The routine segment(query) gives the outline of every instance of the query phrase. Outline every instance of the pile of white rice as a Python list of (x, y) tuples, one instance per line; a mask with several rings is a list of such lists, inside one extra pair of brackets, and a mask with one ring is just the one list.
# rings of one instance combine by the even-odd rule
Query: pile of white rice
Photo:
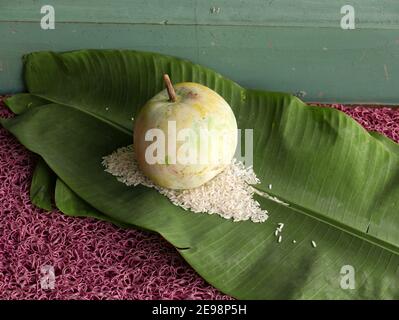
[(117, 177), (118, 181), (130, 186), (142, 185), (153, 188), (166, 197), (175, 205), (187, 210), (199, 213), (217, 214), (224, 218), (236, 221), (244, 221), (249, 219), (253, 222), (264, 222), (268, 217), (268, 212), (262, 209), (257, 201), (253, 199), (254, 189), (250, 185), (256, 184), (260, 183), (252, 168), (247, 168), (240, 162), (234, 159), (230, 165), (221, 173), (210, 181), (203, 185), (197, 188), (188, 190), (175, 190), (159, 187), (141, 173), (135, 160), (133, 144), (119, 149), (107, 156), (103, 157), (102, 164), (106, 167), (105, 171)]

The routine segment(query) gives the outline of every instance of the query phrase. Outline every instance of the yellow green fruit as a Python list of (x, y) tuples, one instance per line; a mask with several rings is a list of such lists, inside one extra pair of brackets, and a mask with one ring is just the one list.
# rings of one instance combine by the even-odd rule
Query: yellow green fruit
[[(226, 167), (233, 157), (237, 146), (237, 125), (235, 117), (229, 105), (219, 94), (205, 86), (197, 83), (186, 82), (173, 85), (176, 96), (175, 101), (171, 101), (166, 89), (151, 98), (141, 110), (135, 120), (134, 133), (134, 145), (138, 164), (141, 171), (155, 183), (162, 187), (174, 189), (189, 189), (197, 187), (212, 179)], [(146, 133), (152, 132), (158, 133), (163, 131), (165, 138), (164, 155), (159, 148), (154, 152), (156, 143), (160, 143), (162, 139), (157, 139), (152, 135), (152, 141), (146, 141)], [(149, 154), (163, 161), (148, 161)], [(176, 152), (169, 145), (176, 137), (175, 145)], [(173, 135), (173, 125), (175, 123), (176, 135)], [(187, 161), (189, 159), (196, 161)]]

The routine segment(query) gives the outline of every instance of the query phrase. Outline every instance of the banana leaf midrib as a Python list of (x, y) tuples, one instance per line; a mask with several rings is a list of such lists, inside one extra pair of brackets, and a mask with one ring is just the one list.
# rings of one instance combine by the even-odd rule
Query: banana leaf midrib
[(44, 95), (36, 94), (31, 94), (36, 96), (47, 100), (52, 103), (69, 107), (84, 113), (93, 117), (101, 121), (110, 125), (123, 132), (127, 134), (132, 135), (133, 130), (125, 127), (115, 122), (105, 118), (100, 115), (93, 112), (91, 112), (83, 108), (80, 108), (72, 104), (63, 102), (57, 101), (57, 99), (51, 98)]
[[(262, 187), (252, 186), (261, 192), (268, 194), (268, 195), (278, 197), (278, 199), (286, 203), (287, 203), (288, 207), (295, 211), (308, 216), (311, 218), (331, 226), (370, 243), (374, 245), (389, 251), (399, 256), (399, 247), (394, 244), (388, 242), (375, 237), (368, 234), (368, 227), (363, 231), (349, 226), (335, 219), (330, 218), (325, 215), (319, 214), (313, 210), (303, 207), (272, 193), (261, 188)], [(285, 205), (277, 202), (278, 205), (283, 206), (287, 206)], [(258, 193), (257, 194), (262, 197), (267, 198)]]

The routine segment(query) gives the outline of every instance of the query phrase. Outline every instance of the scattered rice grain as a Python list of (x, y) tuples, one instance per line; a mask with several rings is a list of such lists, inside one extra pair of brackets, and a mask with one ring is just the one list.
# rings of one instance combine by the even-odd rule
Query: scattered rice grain
[(312, 240), (311, 243), (314, 248), (316, 248), (317, 247), (316, 242)]
[(278, 243), (281, 243), (282, 241), (282, 236), (280, 235), (278, 239)]
[(261, 191), (257, 189), (253, 188), (255, 193), (269, 200), (273, 201), (277, 203), (285, 206), (289, 206), (289, 204), (281, 200), (274, 196), (272, 196), (269, 194), (263, 191)]

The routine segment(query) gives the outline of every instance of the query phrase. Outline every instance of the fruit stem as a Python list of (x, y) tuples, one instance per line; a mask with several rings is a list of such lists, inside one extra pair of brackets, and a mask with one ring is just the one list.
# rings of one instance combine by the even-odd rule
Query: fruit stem
[(169, 100), (173, 102), (177, 101), (176, 100), (176, 94), (171, 81), (168, 74), (164, 74), (163, 78), (164, 80), (165, 85), (169, 96)]

